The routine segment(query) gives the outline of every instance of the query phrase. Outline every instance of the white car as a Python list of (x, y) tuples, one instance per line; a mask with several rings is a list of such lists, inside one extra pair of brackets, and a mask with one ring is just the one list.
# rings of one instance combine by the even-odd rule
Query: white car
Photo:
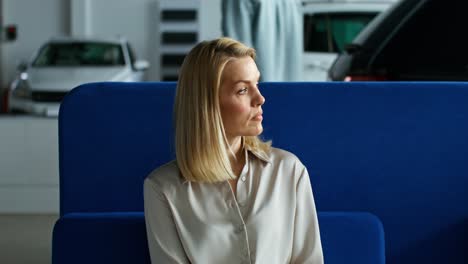
[(104, 81), (129, 82), (142, 81), (143, 73), (149, 66), (148, 61), (137, 61), (128, 42), (124, 39), (91, 39), (69, 38), (54, 38), (43, 45), (36, 53), (31, 61), (21, 64), (18, 68), (18, 74), (10, 87), (8, 97), (8, 111), (29, 113), (48, 116), (57, 116), (60, 103), (66, 94), (72, 89), (84, 83)]
[(304, 24), (304, 68), (303, 77), (304, 81), (327, 81), (327, 73), (334, 61), (347, 44), (351, 43), (355, 36), (375, 17), (392, 6), (398, 0), (330, 0), (326, 1), (322, 0), (303, 0)]

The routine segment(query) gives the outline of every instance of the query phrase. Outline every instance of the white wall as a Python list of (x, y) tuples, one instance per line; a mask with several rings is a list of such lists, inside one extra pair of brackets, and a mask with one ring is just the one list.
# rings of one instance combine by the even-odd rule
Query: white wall
[(11, 117), (4, 116), (0, 118), (0, 213), (58, 213), (59, 205), (59, 198), (58, 155), (58, 123), (56, 118), (45, 118), (24, 116), (20, 117), (11, 116)]

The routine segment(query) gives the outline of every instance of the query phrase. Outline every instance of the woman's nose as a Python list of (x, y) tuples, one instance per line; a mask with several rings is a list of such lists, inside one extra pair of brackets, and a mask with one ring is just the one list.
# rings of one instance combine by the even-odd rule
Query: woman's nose
[(263, 96), (260, 92), (259, 90), (258, 93), (256, 97), (255, 105), (258, 106), (260, 106), (264, 104), (266, 99)]

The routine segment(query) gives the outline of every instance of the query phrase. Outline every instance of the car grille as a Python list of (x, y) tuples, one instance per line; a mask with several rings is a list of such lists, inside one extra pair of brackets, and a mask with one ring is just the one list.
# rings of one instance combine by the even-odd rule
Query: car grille
[(38, 102), (61, 102), (67, 93), (68, 92), (42, 92), (44, 91), (39, 92), (35, 91), (37, 92), (32, 92), (32, 100)]

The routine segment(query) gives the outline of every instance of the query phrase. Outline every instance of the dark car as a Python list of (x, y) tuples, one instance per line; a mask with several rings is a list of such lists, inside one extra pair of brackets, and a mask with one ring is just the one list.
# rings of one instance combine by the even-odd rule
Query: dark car
[(462, 0), (401, 0), (389, 10), (383, 13), (370, 23), (337, 58), (328, 73), (328, 79), (334, 81), (468, 81), (468, 35), (465, 30), (468, 25), (468, 1)]

